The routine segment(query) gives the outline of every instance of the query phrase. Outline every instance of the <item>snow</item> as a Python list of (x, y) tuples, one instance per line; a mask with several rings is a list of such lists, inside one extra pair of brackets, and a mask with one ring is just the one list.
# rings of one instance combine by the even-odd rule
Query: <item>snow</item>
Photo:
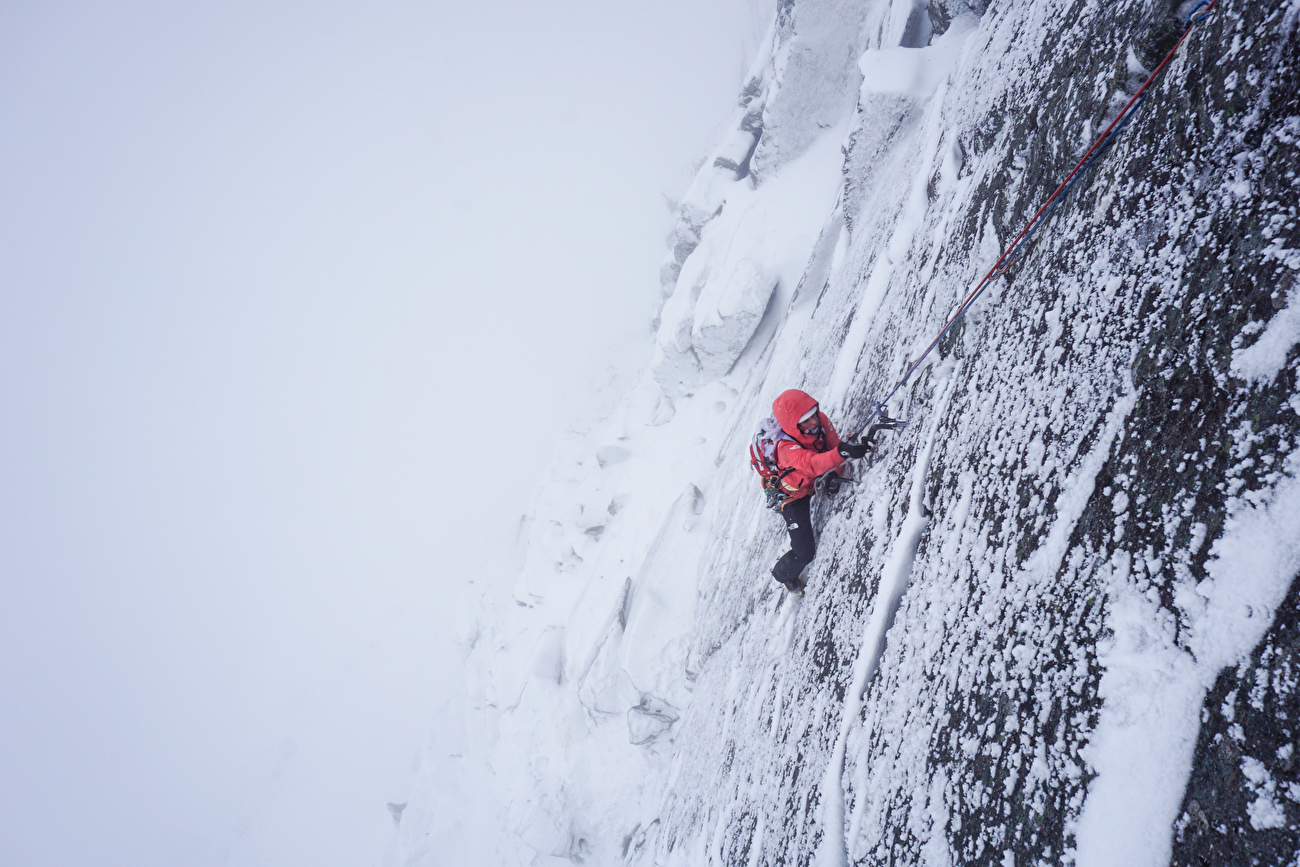
[[(517, 581), (505, 595), (484, 586), (466, 648), (467, 732), (460, 768), (477, 767), (486, 783), (474, 805), (500, 831), (495, 863), (670, 865), (817, 863), (1020, 864), (1027, 849), (1053, 864), (1150, 865), (1167, 863), (1209, 687), (1258, 645), (1300, 566), (1300, 451), (1265, 456), (1251, 419), (1234, 415), (1229, 467), (1215, 444), (1184, 436), (1160, 484), (1174, 488), (1154, 529), (1146, 525), (1153, 490), (1134, 456), (1155, 454), (1160, 425), (1196, 424), (1195, 405), (1169, 423), (1145, 416), (1175, 373), (1146, 309), (1173, 310), (1212, 236), (1202, 204), (1177, 184), (1126, 175), (1122, 158), (1075, 192), (1042, 232), (894, 399), (889, 414), (912, 419), (836, 500), (814, 505), (820, 547), (801, 600), (775, 587), (767, 572), (787, 543), (781, 522), (765, 510), (745, 449), (776, 393), (795, 385), (817, 395), (841, 432), (853, 432), (1001, 251), (1010, 219), (981, 204), (989, 189), (1031, 214), (1030, 165), (1065, 160), (1095, 119), (1072, 113), (1038, 154), (1027, 152), (1004, 111), (1037, 84), (1041, 54), (1064, 5), (1045, 3), (959, 16), (923, 49), (898, 46), (917, 27), (911, 0), (877, 0), (850, 16), (844, 4), (782, 6), (735, 123), (761, 109), (765, 127), (750, 175), (738, 170), (739, 138), (727, 139), (702, 167), (679, 208), (653, 359), (621, 404), (564, 445), (525, 523)], [(1203, 376), (1239, 399), (1277, 382), (1300, 335), (1300, 303), (1293, 290), (1272, 317), (1240, 331), (1228, 359), (1199, 354), (1177, 376)], [(398, 830), (405, 865), (439, 864), (421, 840), (452, 841), (466, 822), (459, 806), (446, 804)], [(1102, 110), (1142, 67), (1130, 43), (1113, 44), (1086, 85)], [(1245, 763), (1254, 829), (1276, 828), (1287, 793), (1262, 767)], [(1195, 509), (1203, 481), (1233, 492), (1220, 524)], [(1215, 175), (1213, 215), (1238, 209), (1236, 166)], [(1100, 27), (1115, 11), (1085, 4), (1077, 20)], [(1133, 200), (1170, 202), (1157, 216), (1130, 207)], [(858, 110), (847, 111), (834, 90), (847, 86)], [(827, 8), (846, 16), (840, 33), (827, 25)], [(1197, 323), (1199, 294), (1184, 314)]]
[(769, 91), (762, 107), (763, 133), (753, 156), (754, 173), (762, 179), (783, 173), (787, 165), (800, 157), (822, 136), (822, 132), (839, 124), (852, 109), (857, 73), (851, 62), (860, 44), (860, 13), (854, 0), (829, 0), (825, 2), (792, 4), (776, 14), (768, 54), (756, 61), (755, 70)]
[(866, 99), (871, 94), (899, 94), (921, 99), (928, 98), (946, 80), (957, 61), (966, 38), (978, 26), (978, 17), (968, 13), (954, 20), (947, 31), (923, 48), (891, 47), (868, 50), (858, 59), (858, 68), (863, 77), (859, 99)]
[(1174, 622), (1133, 586), (1128, 555), (1118, 552), (1107, 574), (1109, 611), (1108, 624), (1114, 635), (1097, 652), (1106, 670), (1098, 692), (1104, 702), (1101, 718), (1083, 757), (1098, 776), (1091, 785), (1077, 828), (1077, 865), (1153, 865), (1169, 863), (1172, 824), (1177, 814), (1199, 723), (1196, 712), (1204, 692), (1194, 676), (1194, 663), (1174, 642)]
[(823, 217), (838, 193), (840, 152), (845, 129), (842, 125), (825, 132), (802, 156), (788, 165), (782, 173), (756, 189), (747, 181), (734, 181), (708, 191), (719, 196), (714, 208), (722, 211), (702, 228), (699, 244), (682, 265), (676, 290), (663, 306), (651, 367), (666, 394), (676, 396), (728, 373), (753, 338), (769, 305), (781, 310), (789, 302), (820, 229)]
[[(894, 272), (921, 226), (929, 205), (927, 187), (935, 171), (935, 162), (941, 162), (944, 193), (953, 188), (951, 153), (941, 150), (942, 108), (946, 92), (944, 85), (966, 37), (973, 29), (973, 15), (961, 18), (929, 48), (891, 48), (866, 51), (858, 61), (863, 77), (861, 99), (867, 102), (872, 94), (889, 94), (905, 98), (887, 101), (890, 112), (910, 112), (913, 103), (930, 106), (924, 117), (921, 150), (928, 157), (916, 163), (903, 209), (896, 219), (884, 255), (877, 256), (864, 286), (849, 332), (843, 342), (826, 401), (827, 405), (836, 408), (842, 407), (859, 373), (859, 361), (875, 313), (883, 298)], [(895, 149), (888, 155), (894, 160), (909, 161), (915, 155), (903, 149)]]
[[(881, 581), (862, 639), (862, 644), (855, 662), (853, 680), (845, 701), (840, 731), (821, 787), (822, 821), (826, 831), (817, 854), (817, 864), (821, 867), (848, 867), (848, 852), (844, 833), (844, 793), (842, 782), (846, 744), (853, 724), (860, 713), (867, 686), (879, 665), (886, 638), (909, 580), (918, 545), (928, 524), (923, 500), (926, 478), (937, 434), (937, 424), (943, 412), (936, 412), (925, 445), (913, 471), (910, 497), (907, 515), (901, 525), (883, 569)], [(951, 395), (956, 371), (952, 371), (942, 381), (943, 396)], [(944, 406), (944, 396), (936, 401)]]
[(1300, 339), (1300, 281), (1293, 281), (1292, 287), (1286, 298), (1285, 306), (1269, 320), (1259, 338), (1248, 347), (1237, 349), (1233, 352), (1230, 369), (1233, 375), (1254, 383), (1265, 382), (1272, 383), (1286, 363), (1289, 351)]
[[(584, 857), (610, 864), (643, 813), (650, 813), (668, 772), (664, 756), (692, 698), (688, 652), (697, 611), (698, 562), (716, 517), (709, 508), (719, 455), (736, 449), (729, 437), (737, 391), (721, 380), (749, 344), (773, 293), (788, 304), (837, 186), (843, 126), (828, 131), (781, 174), (756, 189), (742, 181), (728, 185), (723, 212), (706, 226), (664, 310), (654, 362), (612, 414), (565, 444), (525, 523), (521, 572), (508, 599), (497, 598), (490, 588), (479, 599), (466, 661), (468, 730), (455, 773), (485, 781), (476, 800), (425, 806), (403, 819), (394, 851), (412, 865), (441, 863), (439, 853), (484, 850), (504, 864)], [(500, 840), (467, 842), (462, 831), (473, 824), (468, 808), (484, 811), (478, 820), (507, 832)]]
[[(1190, 768), (1203, 698), (1221, 669), (1240, 662), (1261, 640), (1300, 566), (1300, 460), (1294, 452), (1285, 462), (1285, 476), (1264, 502), (1235, 501), (1221, 538), (1212, 545), (1207, 579), (1178, 598), (1188, 627), (1184, 647), (1175, 642), (1175, 620), (1138, 589), (1127, 554), (1117, 554), (1108, 573), (1109, 626), (1114, 635), (1099, 655), (1106, 668), (1100, 693), (1105, 703), (1086, 756), (1098, 776), (1092, 785), (1078, 824), (1078, 865), (1164, 865), (1170, 860), (1171, 830)], [(1261, 793), (1250, 812), (1255, 828), (1273, 827), (1278, 813), (1269, 788), (1253, 778)]]
[(1262, 762), (1246, 755), (1241, 761), (1242, 772), (1258, 796), (1248, 807), (1248, 815), (1252, 826), (1258, 830), (1284, 827), (1286, 822), (1285, 814), (1275, 797), (1277, 789), (1276, 783)]

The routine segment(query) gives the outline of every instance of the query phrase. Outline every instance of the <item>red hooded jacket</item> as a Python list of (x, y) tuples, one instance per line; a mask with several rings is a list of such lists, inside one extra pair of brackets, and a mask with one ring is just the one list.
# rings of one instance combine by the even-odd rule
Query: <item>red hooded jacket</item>
[(790, 389), (779, 395), (773, 403), (773, 414), (783, 431), (795, 441), (781, 439), (776, 443), (776, 463), (782, 468), (793, 468), (793, 472), (781, 478), (781, 485), (789, 501), (810, 496), (816, 478), (839, 467), (845, 460), (836, 449), (841, 441), (827, 416), (818, 409), (821, 432), (812, 435), (801, 432), (798, 426), (799, 419), (818, 404), (811, 396), (799, 389)]

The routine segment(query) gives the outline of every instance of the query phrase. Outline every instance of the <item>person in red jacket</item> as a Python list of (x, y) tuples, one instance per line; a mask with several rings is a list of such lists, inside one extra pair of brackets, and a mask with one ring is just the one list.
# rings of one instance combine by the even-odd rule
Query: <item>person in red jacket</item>
[(800, 574), (815, 557), (815, 543), (810, 514), (810, 501), (816, 479), (826, 473), (835, 472), (849, 459), (862, 458), (870, 449), (870, 445), (842, 442), (829, 419), (810, 395), (798, 389), (790, 389), (778, 396), (773, 404), (773, 415), (786, 436), (776, 442), (776, 462), (781, 469), (790, 471), (779, 481), (787, 498), (781, 509), (790, 536), (791, 550), (781, 557), (772, 570), (774, 578), (792, 592), (800, 592), (804, 586)]

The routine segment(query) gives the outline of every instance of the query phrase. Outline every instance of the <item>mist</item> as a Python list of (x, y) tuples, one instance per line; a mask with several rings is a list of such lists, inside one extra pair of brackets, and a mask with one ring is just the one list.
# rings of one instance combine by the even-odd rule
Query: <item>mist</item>
[(385, 803), (404, 800), (417, 756), (457, 680), (454, 613), (461, 586), (494, 566), (564, 430), (585, 425), (648, 356), (671, 200), (732, 111), (745, 67), (766, 23), (766, 2), (672, 0), (654, 4), (564, 3), (9, 3), (0, 14), (0, 574), (0, 861), (6, 865), (350, 865), (374, 863), (391, 820)]

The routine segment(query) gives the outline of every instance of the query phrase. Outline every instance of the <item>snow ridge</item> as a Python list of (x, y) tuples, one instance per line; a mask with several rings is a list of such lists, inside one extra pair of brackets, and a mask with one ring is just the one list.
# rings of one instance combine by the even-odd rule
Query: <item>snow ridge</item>
[(928, 508), (923, 501), (926, 479), (938, 430), (938, 421), (960, 371), (953, 369), (937, 385), (943, 390), (925, 444), (913, 471), (908, 513), (899, 530), (883, 569), (881, 584), (873, 602), (872, 610), (863, 633), (862, 645), (854, 665), (853, 681), (845, 700), (840, 729), (821, 789), (823, 835), (816, 862), (827, 867), (848, 864), (848, 852), (844, 834), (844, 792), (842, 784), (846, 742), (852, 725), (860, 713), (867, 687), (878, 668), (886, 637), (907, 587), (918, 545), (928, 525)]

